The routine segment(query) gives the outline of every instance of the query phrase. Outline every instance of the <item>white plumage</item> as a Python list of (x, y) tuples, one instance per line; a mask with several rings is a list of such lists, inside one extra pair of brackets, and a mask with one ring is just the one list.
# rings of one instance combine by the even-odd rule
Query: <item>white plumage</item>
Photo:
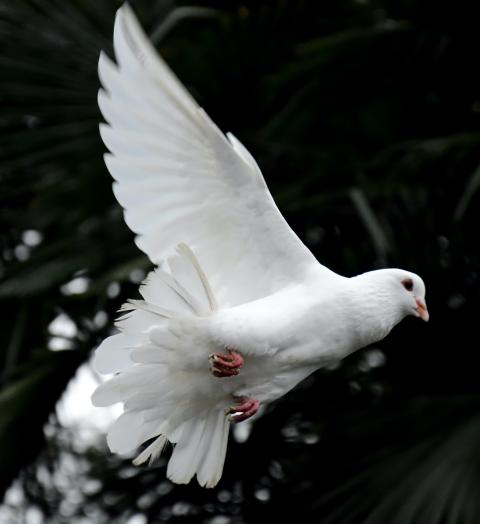
[[(117, 12), (114, 33), (116, 65), (102, 53), (98, 71), (103, 86), (97, 99), (107, 124), (100, 124), (101, 135), (110, 152), (104, 159), (115, 181), (113, 191), (125, 211), (125, 221), (137, 235), (136, 243), (159, 268), (150, 274), (140, 289), (142, 300), (130, 300), (123, 308), (125, 314), (116, 322), (119, 333), (107, 338), (95, 352), (95, 365), (99, 372), (117, 374), (98, 388), (91, 399), (98, 407), (123, 402), (124, 412), (109, 430), (107, 439), (111, 451), (124, 454), (153, 439), (135, 460), (135, 464), (156, 460), (168, 440), (175, 445), (166, 473), (173, 482), (188, 483), (195, 474), (201, 486), (213, 487), (222, 475), (231, 418), (224, 413), (238, 398), (255, 399), (265, 404), (281, 396), (314, 370), (383, 337), (408, 313), (428, 319), (424, 301), (425, 289), (420, 277), (402, 270), (381, 270), (349, 279), (337, 275), (319, 263), (289, 227), (275, 205), (255, 160), (232, 134), (223, 135), (160, 58), (144, 34), (127, 4)], [(244, 366), (236, 376), (220, 379), (209, 372), (208, 355), (234, 347), (244, 358)]]

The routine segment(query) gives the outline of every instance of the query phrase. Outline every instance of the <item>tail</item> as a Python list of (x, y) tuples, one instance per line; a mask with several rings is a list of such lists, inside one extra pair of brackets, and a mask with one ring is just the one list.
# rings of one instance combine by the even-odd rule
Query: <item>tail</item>
[(177, 249), (177, 254), (168, 259), (167, 267), (151, 272), (139, 290), (144, 300), (130, 300), (121, 308), (126, 314), (115, 323), (121, 332), (108, 338), (96, 349), (94, 365), (100, 373), (118, 373), (115, 377), (99, 386), (92, 396), (92, 403), (97, 406), (106, 406), (119, 402), (124, 402), (124, 412), (111, 427), (107, 436), (107, 441), (112, 452), (123, 453), (130, 452), (147, 440), (154, 439), (134, 460), (135, 465), (155, 461), (161, 454), (168, 440), (175, 445), (167, 470), (167, 476), (175, 483), (188, 483), (196, 473), (199, 484), (206, 487), (216, 486), (222, 474), (228, 439), (229, 421), (224, 412), (225, 400), (221, 397), (213, 379), (206, 372), (206, 358), (203, 367), (195, 366), (195, 340), (188, 340), (189, 332), (177, 326), (189, 325), (187, 320), (210, 315), (218, 308), (208, 281), (192, 251), (182, 243)]

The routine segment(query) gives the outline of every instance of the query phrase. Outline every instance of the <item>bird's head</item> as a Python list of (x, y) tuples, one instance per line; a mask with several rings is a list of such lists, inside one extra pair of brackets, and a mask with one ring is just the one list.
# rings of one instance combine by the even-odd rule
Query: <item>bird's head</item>
[(373, 271), (368, 274), (378, 283), (378, 289), (388, 300), (395, 308), (402, 317), (410, 315), (420, 318), (425, 321), (429, 321), (429, 315), (425, 300), (425, 285), (422, 279), (414, 273), (399, 269), (385, 269), (383, 270)]
[(416, 316), (427, 322), (430, 319), (425, 300), (425, 286), (423, 280), (417, 275), (413, 273), (401, 272), (403, 274), (399, 276), (401, 287), (402, 285), (401, 296), (401, 300), (409, 314)]

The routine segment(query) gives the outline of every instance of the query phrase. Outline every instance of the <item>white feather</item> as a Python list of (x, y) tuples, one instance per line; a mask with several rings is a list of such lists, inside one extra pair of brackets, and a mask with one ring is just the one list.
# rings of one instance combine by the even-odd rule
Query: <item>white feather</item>
[(138, 466), (148, 461), (150, 465), (159, 458), (165, 447), (168, 442), (167, 438), (163, 435), (160, 435), (136, 457), (133, 461), (134, 465)]
[(113, 424), (110, 428), (107, 434), (107, 442), (111, 451), (118, 453), (126, 453), (136, 448), (140, 443), (139, 438), (139, 434), (143, 425), (143, 419), (141, 413), (137, 412), (124, 412)]
[[(117, 66), (102, 54), (99, 63), (99, 72), (105, 94), (99, 95), (101, 109), (110, 126), (102, 128), (102, 135), (113, 156), (106, 156), (107, 167), (118, 182), (116, 195), (126, 211), (126, 222), (138, 234), (137, 245), (146, 252), (154, 263), (160, 263), (182, 241), (193, 247), (222, 305), (232, 305), (256, 299), (276, 291), (294, 279), (300, 280), (317, 262), (282, 218), (269, 193), (256, 163), (242, 144), (230, 134), (228, 140), (195, 102), (149, 43), (130, 9), (124, 5), (118, 12), (115, 26), (114, 43)], [(163, 184), (168, 184), (168, 192), (161, 189)], [(129, 187), (124, 192), (123, 183)]]
[(133, 364), (130, 355), (134, 347), (141, 343), (143, 337), (138, 335), (116, 334), (105, 339), (100, 345), (95, 352), (94, 365), (97, 370), (101, 373), (114, 373), (128, 370)]
[(168, 465), (167, 476), (174, 482), (184, 484), (189, 482), (197, 470), (198, 464), (201, 458), (200, 453), (204, 450), (200, 449), (205, 428), (207, 421), (206, 417), (199, 417), (188, 421), (184, 429), (182, 437), (176, 444)]
[[(95, 362), (98, 369), (111, 371), (116, 367), (129, 373), (120, 374), (98, 387), (92, 398), (94, 405), (103, 406), (122, 401), (126, 411), (111, 427), (107, 436), (108, 445), (113, 452), (127, 453), (149, 438), (157, 437), (135, 460), (134, 464), (151, 463), (161, 454), (167, 440), (177, 444), (170, 460), (168, 474), (173, 481), (185, 483), (201, 470), (203, 485), (213, 485), (220, 477), (226, 446), (228, 422), (223, 412), (222, 403), (218, 405), (218, 392), (212, 395), (211, 384), (205, 380), (205, 371), (196, 367), (197, 357), (188, 361), (191, 349), (188, 345), (189, 336), (182, 330), (187, 316), (193, 318), (201, 314), (212, 314), (216, 307), (216, 301), (208, 281), (193, 253), (187, 246), (179, 246), (176, 254), (169, 258), (166, 266), (170, 272), (158, 270), (149, 274), (140, 289), (145, 301), (128, 301), (124, 308), (132, 316), (116, 324), (128, 329), (128, 334), (120, 334), (109, 338), (98, 348)], [(198, 396), (191, 397), (192, 388), (198, 392)], [(130, 334), (137, 328), (136, 334)], [(212, 443), (217, 449), (212, 450)]]
[(229, 421), (221, 410), (213, 410), (209, 412), (208, 427), (208, 433), (205, 434), (204, 441), (204, 448), (199, 466), (197, 470), (197, 478), (200, 485), (209, 488), (214, 487), (219, 481), (223, 471), (223, 467), (225, 459), (228, 440)]

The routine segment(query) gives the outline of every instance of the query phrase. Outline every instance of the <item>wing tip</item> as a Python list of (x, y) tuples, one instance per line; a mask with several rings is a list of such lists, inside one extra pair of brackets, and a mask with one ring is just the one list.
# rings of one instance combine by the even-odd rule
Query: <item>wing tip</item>
[(114, 63), (108, 55), (103, 49), (101, 49), (99, 55), (98, 64), (98, 68), (99, 72), (103, 69), (105, 68), (105, 64), (112, 66), (116, 65)]
[(128, 3), (129, 2), (124, 2), (117, 10), (115, 14), (114, 28), (118, 24), (124, 15), (124, 14), (126, 10), (126, 6)]
[(111, 76), (118, 72), (118, 66), (108, 55), (104, 50), (100, 50), (99, 57), (97, 67), (97, 71), (100, 82), (105, 91), (109, 91), (108, 85), (112, 83)]
[(99, 131), (103, 141), (104, 141), (105, 144), (105, 138), (104, 140), (103, 134), (108, 132), (111, 130), (111, 126), (108, 124), (104, 122), (100, 122), (99, 125)]
[(122, 45), (129, 47), (129, 43), (125, 33), (125, 26), (126, 28), (124, 13), (124, 4), (116, 11), (113, 32), (114, 51), (118, 62), (119, 58), (120, 52)]
[(110, 100), (110, 96), (108, 91), (104, 87), (100, 87), (97, 94), (97, 103), (103, 118), (106, 122), (110, 122), (109, 112)]
[[(98, 128), (99, 126), (99, 133), (103, 142), (104, 146), (108, 149), (108, 153), (113, 155), (113, 151), (111, 145), (112, 128), (109, 124), (104, 122), (100, 122)], [(104, 157), (104, 161), (105, 163), (105, 159)]]
[[(115, 54), (118, 62), (125, 63), (133, 63), (143, 68), (143, 58), (144, 52), (143, 48), (148, 38), (143, 32), (134, 12), (126, 2), (116, 11), (113, 34), (113, 38)], [(139, 33), (140, 38), (143, 42), (139, 44)]]
[(132, 18), (136, 19), (136, 16), (129, 2), (125, 1), (120, 7), (117, 11), (122, 11), (123, 14), (127, 20)]
[(105, 152), (103, 155), (103, 159), (106, 166), (108, 170), (112, 177), (113, 177), (115, 181), (116, 179), (114, 175), (114, 168), (115, 156), (110, 152)]

